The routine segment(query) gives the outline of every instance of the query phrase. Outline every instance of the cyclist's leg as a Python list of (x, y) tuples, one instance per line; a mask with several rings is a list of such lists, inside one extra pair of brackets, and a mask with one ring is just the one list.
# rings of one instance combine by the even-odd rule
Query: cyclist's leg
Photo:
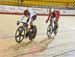
[[(28, 24), (25, 28), (26, 34), (28, 31)], [(29, 17), (26, 22), (27, 24), (29, 21)]]
[(54, 28), (57, 29), (58, 29), (58, 22), (56, 21), (54, 21)]
[[(29, 32), (28, 30), (32, 28), (33, 28), (33, 21), (36, 20), (36, 15), (32, 16), (32, 19), (30, 23), (30, 27), (29, 29), (27, 25), (25, 29), (26, 31), (26, 38), (28, 36)], [(29, 17), (27, 20), (27, 24), (29, 21)]]
[(58, 26), (58, 22), (54, 21), (54, 34), (56, 35), (57, 34)]
[(28, 31), (28, 26), (26, 26), (25, 28), (26, 34)]
[(25, 27), (26, 39), (28, 35), (28, 26)]
[(53, 24), (53, 23), (52, 23), (55, 18), (55, 16), (51, 16), (50, 25), (51, 27), (52, 25), (52, 31), (54, 31), (55, 26), (55, 22), (54, 22), (54, 26), (51, 24)]
[[(58, 22), (55, 20), (54, 21), (54, 28), (56, 28), (57, 30), (58, 26)], [(51, 19), (53, 19), (57, 18), (53, 15), (52, 14)]]
[[(26, 36), (27, 39), (28, 33), (29, 35), (28, 31), (28, 24), (25, 28)], [(29, 22), (29, 17), (26, 22), (26, 23)]]
[(30, 25), (32, 29), (33, 27), (33, 21), (35, 21), (37, 17), (35, 14), (32, 18)]
[(52, 22), (55, 17), (56, 16), (52, 15), (50, 21), (50, 25), (52, 25)]
[(50, 20), (50, 27), (52, 24), (52, 17)]

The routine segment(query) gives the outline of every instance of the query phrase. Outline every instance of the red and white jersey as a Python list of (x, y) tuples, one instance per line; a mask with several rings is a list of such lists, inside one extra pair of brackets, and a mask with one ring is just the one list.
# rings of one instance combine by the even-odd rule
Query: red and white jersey
[[(54, 10), (52, 13), (53, 16), (54, 14), (56, 21), (58, 21), (60, 16), (60, 12), (58, 10)], [(48, 17), (49, 20), (51, 15), (51, 14), (49, 12)]]

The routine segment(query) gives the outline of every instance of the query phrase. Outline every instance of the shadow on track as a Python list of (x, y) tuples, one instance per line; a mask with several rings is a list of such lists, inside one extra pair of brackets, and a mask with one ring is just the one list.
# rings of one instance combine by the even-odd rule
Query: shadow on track
[(46, 39), (39, 41), (41, 42), (34, 41), (24, 42), (17, 44), (15, 44), (9, 47), (8, 49), (4, 50), (4, 54), (3, 57), (5, 56), (6, 57), (16, 57), (24, 55), (26, 55), (39, 52), (45, 50), (47, 48), (48, 44), (50, 44), (54, 38), (49, 38), (51, 39), (48, 38), (44, 38)]

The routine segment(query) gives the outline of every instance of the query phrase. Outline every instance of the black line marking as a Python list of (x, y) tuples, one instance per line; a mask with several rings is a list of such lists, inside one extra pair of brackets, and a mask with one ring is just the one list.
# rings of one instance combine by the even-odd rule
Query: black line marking
[(71, 52), (75, 51), (75, 50), (70, 50), (65, 52), (52, 56), (55, 57), (60, 56), (65, 54)]

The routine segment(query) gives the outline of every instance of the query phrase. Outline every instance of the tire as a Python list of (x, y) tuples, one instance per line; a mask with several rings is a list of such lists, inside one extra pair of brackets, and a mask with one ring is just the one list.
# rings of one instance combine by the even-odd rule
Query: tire
[(50, 39), (53, 32), (53, 26), (48, 25), (47, 32), (48, 39), (49, 37)]
[(33, 31), (29, 31), (29, 40), (33, 40), (36, 36), (37, 32), (37, 28), (34, 24), (32, 30)]
[(24, 39), (25, 35), (25, 31), (23, 27), (24, 26), (21, 26), (16, 30), (15, 35), (15, 39), (17, 43), (23, 42), (21, 41)]
[(55, 26), (54, 31), (55, 36), (56, 35), (58, 31), (58, 30)]

